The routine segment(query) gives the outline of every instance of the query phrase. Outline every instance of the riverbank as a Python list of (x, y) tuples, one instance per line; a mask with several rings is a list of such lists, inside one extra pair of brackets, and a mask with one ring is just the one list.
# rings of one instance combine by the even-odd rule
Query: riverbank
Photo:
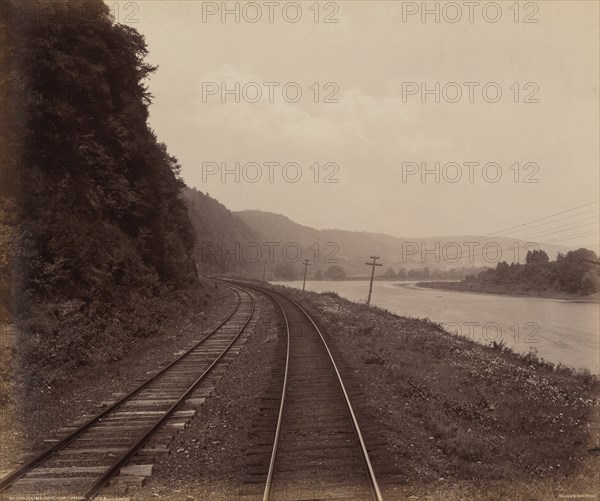
[[(386, 499), (400, 499), (411, 494), (444, 492), (445, 499), (459, 499), (467, 493), (480, 501), (516, 498), (525, 494), (532, 500), (544, 501), (568, 494), (586, 492), (597, 482), (599, 440), (598, 419), (599, 380), (588, 373), (546, 363), (532, 354), (519, 355), (506, 348), (492, 348), (449, 333), (434, 322), (394, 315), (382, 309), (348, 301), (333, 293), (320, 294), (276, 287), (302, 303), (318, 322), (345, 370), (359, 384), (364, 401), (358, 400), (360, 414), (369, 413), (375, 419), (395, 468), (389, 470), (389, 461), (384, 461), (386, 468), (379, 476), (385, 487)], [(376, 472), (383, 465), (376, 456), (373, 460)]]
[(416, 282), (416, 286), (430, 289), (451, 290), (449, 291), (483, 294), (531, 298), (553, 299), (577, 302), (597, 303), (600, 302), (600, 295), (597, 293), (592, 295), (584, 296), (553, 291), (529, 291), (525, 289), (519, 290), (515, 290), (514, 288), (506, 287), (484, 285), (474, 281), (470, 282), (464, 281), (459, 282), (455, 281), (433, 281), (431, 282)]
[[(373, 424), (363, 431), (386, 500), (437, 497), (446, 501), (555, 500), (583, 493), (594, 493), (600, 470), (599, 379), (587, 373), (545, 363), (532, 356), (520, 356), (507, 349), (493, 349), (447, 332), (434, 322), (394, 315), (385, 310), (348, 301), (332, 293), (321, 294), (273, 286), (299, 301), (312, 314), (326, 337), (345, 382), (352, 388), (352, 400), (359, 422)], [(270, 373), (275, 359), (275, 341), (280, 334), (281, 322), (267, 298), (259, 297), (256, 332), (186, 429), (178, 435), (170, 453), (156, 461), (155, 473), (135, 499), (199, 499), (232, 500), (240, 491), (246, 455), (260, 407), (260, 397), (266, 395)], [(185, 315), (171, 317), (163, 336), (148, 339), (122, 362), (110, 364), (102, 375), (87, 368), (78, 374), (79, 385), (54, 389), (38, 399), (35, 414), (7, 417), (13, 424), (21, 420), (20, 437), (0, 436), (7, 449), (18, 449), (76, 418), (82, 408), (89, 413), (100, 400), (110, 400), (112, 392), (126, 389), (133, 381), (171, 358), (173, 350), (185, 345), (198, 334), (198, 325), (210, 326), (234, 306), (232, 294), (220, 289), (201, 312), (190, 307)]]

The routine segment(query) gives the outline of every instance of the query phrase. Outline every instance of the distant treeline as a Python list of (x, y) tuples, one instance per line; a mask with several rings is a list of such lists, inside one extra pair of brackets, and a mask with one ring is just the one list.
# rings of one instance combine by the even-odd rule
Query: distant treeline
[[(487, 268), (481, 267), (452, 268), (448, 270), (430, 270), (429, 267), (404, 269), (404, 267), (400, 267), (397, 272), (391, 266), (382, 274), (375, 274), (375, 280), (458, 280), (463, 279), (470, 275), (479, 272)], [(343, 266), (337, 264), (319, 267), (313, 264), (309, 269), (307, 277), (313, 280), (342, 280), (355, 277), (349, 276)], [(295, 263), (284, 263), (274, 264), (272, 274), (273, 278), (285, 280), (295, 280), (303, 277), (303, 265)]]
[(583, 296), (591, 295), (599, 292), (600, 280), (600, 265), (596, 252), (583, 248), (563, 254), (559, 253), (555, 261), (550, 261), (547, 253), (542, 250), (528, 251), (525, 264), (501, 262), (497, 264), (496, 268), (491, 268), (474, 275), (467, 276), (465, 280), (459, 283), (436, 284), (436, 287), (481, 292), (538, 295), (550, 295), (554, 293)]
[(404, 269), (404, 267), (400, 267), (397, 272), (393, 268), (389, 268), (384, 272), (383, 276), (376, 277), (376, 279), (417, 280), (428, 280), (432, 279), (445, 280), (458, 280), (466, 278), (468, 275), (476, 273), (485, 269), (484, 267), (471, 267), (451, 268), (447, 270), (435, 269), (431, 271), (429, 267)]

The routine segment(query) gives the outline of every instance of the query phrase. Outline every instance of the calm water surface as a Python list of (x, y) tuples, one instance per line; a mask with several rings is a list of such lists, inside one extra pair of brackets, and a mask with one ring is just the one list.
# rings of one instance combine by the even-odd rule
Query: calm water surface
[[(449, 330), (457, 332), (483, 343), (501, 340), (516, 351), (527, 353), (531, 349), (537, 350), (538, 356), (555, 363), (559, 362), (577, 368), (586, 368), (595, 373), (600, 373), (600, 305), (596, 303), (573, 302), (549, 299), (525, 298), (456, 292), (419, 288), (414, 283), (400, 282), (374, 282), (372, 304), (389, 310), (400, 315), (427, 318), (442, 324)], [(353, 301), (365, 302), (368, 291), (368, 281), (316, 281), (307, 283), (307, 290), (319, 292), (333, 291), (344, 297)], [(291, 287), (302, 288), (302, 281), (277, 282)]]

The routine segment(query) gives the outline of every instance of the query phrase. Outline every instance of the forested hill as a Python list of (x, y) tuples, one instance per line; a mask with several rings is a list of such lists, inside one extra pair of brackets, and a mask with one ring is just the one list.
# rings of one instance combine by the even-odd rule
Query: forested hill
[[(369, 272), (365, 265), (365, 260), (371, 255), (379, 256), (384, 266), (382, 271), (391, 268), (397, 270), (403, 268), (415, 270), (448, 270), (453, 268), (461, 273), (473, 273), (475, 267), (488, 267), (501, 260), (524, 260), (526, 253), (525, 246), (527, 242), (507, 237), (500, 237), (491, 239), (476, 235), (460, 235), (444, 237), (404, 238), (378, 233), (332, 229), (319, 230), (296, 223), (283, 215), (255, 210), (246, 210), (234, 213), (266, 241), (278, 242), (281, 248), (287, 244), (298, 244), (302, 249), (302, 259), (310, 259), (314, 264), (310, 272), (314, 272), (320, 268), (324, 273), (333, 262), (342, 266), (348, 275), (365, 275)], [(500, 259), (486, 259), (482, 249), (487, 243), (502, 249)], [(540, 244), (540, 248), (553, 257), (560, 252), (567, 252), (567, 248), (552, 244)], [(292, 265), (295, 276), (301, 276), (302, 268), (301, 263)], [(477, 245), (471, 253), (467, 244), (474, 241)], [(516, 242), (519, 250), (518, 254), (513, 250)], [(448, 260), (444, 256), (446, 247), (448, 250)], [(430, 278), (422, 275), (414, 278)], [(459, 274), (448, 278), (459, 278)], [(281, 251), (276, 257), (281, 258)]]
[(103, 1), (67, 2), (62, 0), (46, 3), (41, 16), (23, 14), (23, 3), (3, 1), (2, 35), (2, 69), (10, 78), (3, 83), (2, 155), (4, 180), (2, 193), (3, 253), (2, 258), (3, 320), (21, 318), (26, 334), (43, 341), (39, 352), (50, 348), (43, 343), (50, 335), (55, 340), (76, 338), (82, 345), (110, 340), (115, 331), (133, 333), (144, 331), (144, 326), (131, 324), (146, 318), (151, 326), (151, 300), (167, 290), (196, 283), (197, 275), (193, 258), (193, 231), (181, 193), (184, 185), (179, 176), (179, 166), (148, 126), (149, 95), (144, 80), (155, 70), (143, 61), (147, 52), (144, 37), (133, 29), (113, 22)]
[(253, 263), (255, 255), (249, 255), (248, 247), (260, 244), (265, 240), (260, 235), (249, 227), (241, 218), (234, 214), (222, 204), (209, 196), (193, 188), (185, 188), (184, 197), (188, 210), (189, 216), (195, 231), (195, 246), (194, 255), (199, 272), (203, 274), (234, 274), (238, 273), (247, 274), (252, 274), (259, 263)]

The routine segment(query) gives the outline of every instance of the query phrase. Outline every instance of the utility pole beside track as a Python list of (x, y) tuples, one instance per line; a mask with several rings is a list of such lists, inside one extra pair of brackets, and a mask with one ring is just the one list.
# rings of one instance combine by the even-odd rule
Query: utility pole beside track
[(374, 261), (365, 263), (366, 265), (371, 266), (372, 266), (372, 270), (371, 275), (370, 284), (367, 302), (367, 305), (370, 305), (370, 303), (372, 292), (373, 284), (375, 269), (376, 266), (381, 266), (383, 265), (376, 262), (380, 258), (377, 256), (370, 256), (370, 258)]
[(305, 269), (304, 272), (303, 289), (302, 289), (304, 292), (305, 288), (306, 279), (307, 271), (307, 267), (310, 266), (309, 261), (307, 258), (304, 262)]

